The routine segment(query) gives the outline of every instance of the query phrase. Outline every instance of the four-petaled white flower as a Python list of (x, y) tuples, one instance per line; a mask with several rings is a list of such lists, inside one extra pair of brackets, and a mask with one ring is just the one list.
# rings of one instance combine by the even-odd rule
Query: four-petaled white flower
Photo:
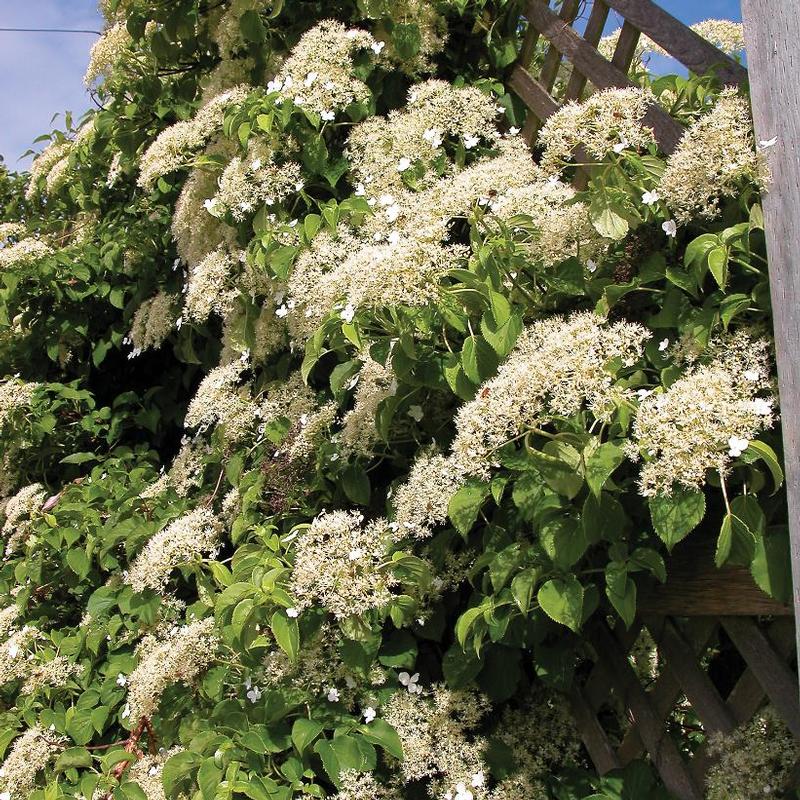
[(740, 456), (748, 447), (750, 443), (749, 439), (733, 436), (728, 439), (729, 451), (729, 456), (735, 458)]
[(508, 131), (508, 135), (512, 137), (517, 135), (519, 134), (521, 129), (515, 126), (511, 126)]
[(463, 782), (459, 782), (456, 786), (456, 793), (453, 800), (473, 800), (474, 796), (473, 794), (466, 786)]
[(385, 46), (385, 42), (379, 41), (372, 44), (371, 48), (376, 55), (379, 55), (383, 50)]
[(373, 707), (369, 707), (364, 710), (363, 715), (366, 724), (370, 724), (375, 719), (377, 715), (376, 711)]
[(614, 153), (619, 154), (621, 153), (630, 146), (630, 142), (623, 137), (620, 142), (614, 145), (612, 149)]
[(589, 273), (594, 273), (597, 268), (597, 264), (593, 259), (588, 259), (586, 264), (586, 268)]
[(327, 700), (330, 702), (338, 702), (340, 698), (339, 691), (334, 687), (329, 687), (327, 694)]
[(418, 685), (419, 677), (419, 673), (415, 673), (412, 675), (404, 671), (399, 674), (398, 679), (401, 685), (407, 688), (408, 692), (411, 694), (418, 694), (422, 692), (422, 687)]
[(387, 208), (385, 212), (388, 223), (393, 223), (399, 218), (401, 211), (401, 207), (397, 204), (393, 204)]
[(323, 110), (320, 115), (323, 121), (332, 121), (335, 119), (335, 115), (334, 111), (330, 110)]
[(316, 81), (318, 77), (318, 73), (314, 71), (310, 71), (307, 75), (304, 81), (304, 87), (308, 87), (312, 86), (315, 81)]
[(121, 715), (121, 718), (124, 719), (130, 716), (131, 712), (129, 703), (128, 705), (127, 703)]
[(289, 618), (296, 618), (300, 615), (298, 614), (300, 613), (298, 609), (294, 607), (291, 607), (286, 609), (286, 613)]
[(344, 309), (340, 313), (340, 318), (347, 323), (351, 323), (355, 315), (355, 309), (351, 304), (347, 304)]
[(654, 191), (647, 191), (642, 194), (642, 202), (646, 205), (651, 206), (655, 204), (660, 199), (660, 195), (657, 191), (653, 190)]
[(257, 158), (252, 161), (251, 166), (251, 170), (255, 172), (256, 171), (257, 171), (261, 168), (262, 164), (262, 160)]
[(478, 135), (469, 135), (464, 138), (464, 147), (469, 150), (473, 148), (478, 145), (480, 140)]
[(417, 422), (419, 422), (423, 419), (424, 415), (424, 411), (420, 405), (413, 405), (409, 407), (407, 414), (413, 419)]
[(127, 680), (126, 676), (122, 673), (119, 673), (116, 679), (116, 684), (121, 687), (126, 685), (127, 684)]
[(669, 338), (665, 338), (659, 342), (658, 348), (659, 352), (664, 352), (669, 346), (670, 342)]
[(472, 775), (471, 783), (472, 787), (476, 788), (480, 788), (484, 785), (485, 779), (484, 773), (481, 769), (477, 772)]
[(253, 705), (262, 697), (262, 692), (259, 687), (254, 685), (250, 687), (246, 693), (247, 698)]
[(423, 138), (430, 144), (432, 148), (436, 149), (440, 147), (443, 141), (442, 132), (435, 128), (428, 128), (423, 134)]
[(353, 548), (349, 553), (347, 558), (351, 561), (357, 561), (363, 556), (364, 552), (362, 548)]
[(275, 312), (275, 316), (279, 318), (285, 318), (289, 313), (289, 307), (285, 304), (283, 304), (277, 308)]
[(757, 382), (760, 376), (758, 370), (746, 370), (744, 374), (745, 379), (750, 382)]
[(398, 172), (403, 172), (409, 169), (412, 163), (410, 159), (406, 157), (402, 157), (398, 162), (397, 167)]
[(772, 412), (772, 405), (771, 401), (763, 398), (756, 398), (751, 402), (751, 407), (754, 413), (761, 416), (769, 416)]
[(677, 233), (677, 223), (673, 220), (668, 220), (662, 224), (662, 229), (667, 236), (671, 237), (675, 237)]

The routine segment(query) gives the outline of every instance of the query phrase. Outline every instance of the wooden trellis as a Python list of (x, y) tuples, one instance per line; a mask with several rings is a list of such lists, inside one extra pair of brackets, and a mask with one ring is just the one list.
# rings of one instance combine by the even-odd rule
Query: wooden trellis
[[(792, 8), (764, 0), (743, 0), (749, 58), (753, 73), (753, 102), (757, 136), (772, 143), (776, 181), (764, 200), (787, 472), (794, 580), (794, 606), (781, 606), (759, 591), (746, 569), (714, 569), (713, 548), (698, 552), (690, 541), (680, 544), (669, 568), (669, 583), (640, 597), (639, 616), (631, 630), (610, 630), (605, 622), (596, 622), (586, 635), (595, 657), (588, 677), (571, 695), (572, 708), (586, 748), (601, 774), (648, 754), (669, 790), (680, 800), (702, 800), (706, 773), (712, 761), (705, 746), (690, 754), (690, 748), (677, 746), (667, 723), (678, 703), (689, 704), (707, 734), (726, 734), (751, 719), (768, 700), (800, 742), (800, 710), (796, 677), (797, 631), (794, 622), (800, 614), (800, 377), (800, 271), (796, 267), (800, 244), (796, 221), (800, 211), (800, 90), (796, 75), (800, 62), (800, 16)], [(557, 14), (546, 0), (531, 0), (525, 15), (529, 26), (509, 85), (530, 110), (522, 133), (531, 145), (541, 124), (567, 101), (583, 99), (588, 84), (597, 89), (634, 86), (628, 75), (641, 35), (646, 35), (695, 74), (715, 73), (725, 85), (743, 85), (750, 80), (746, 69), (649, 0), (594, 0), (582, 34), (572, 26), (587, 2), (563, 0)], [(744, 667), (732, 686), (716, 686), (702, 662), (720, 638), (737, 651)], [(628, 655), (643, 627), (649, 632), (664, 663), (658, 678), (645, 686), (632, 668)], [(661, 106), (652, 105), (645, 119), (666, 154), (673, 152), (684, 130)], [(621, 741), (612, 742), (604, 724), (609, 698), (623, 711), (630, 724)], [(610, 62), (597, 49), (612, 10), (624, 21)], [(543, 39), (546, 52), (536, 75), (531, 72), (533, 57)]]

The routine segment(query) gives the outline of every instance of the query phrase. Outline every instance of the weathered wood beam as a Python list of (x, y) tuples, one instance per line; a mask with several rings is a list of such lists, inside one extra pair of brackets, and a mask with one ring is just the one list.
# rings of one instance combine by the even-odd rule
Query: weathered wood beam
[[(765, 150), (772, 169), (772, 184), (762, 198), (766, 232), (783, 435), (794, 594), (795, 619), (800, 621), (800, 270), (798, 263), (800, 244), (800, 84), (796, 78), (800, 69), (800, 15), (795, 3), (776, 3), (769, 0), (743, 0), (742, 7), (750, 72), (752, 104), (757, 140), (774, 143)], [(800, 654), (800, 625), (797, 625), (797, 647)]]
[[(583, 36), (584, 40), (596, 47), (600, 40), (609, 14), (609, 7), (601, 0), (595, 0)], [(580, 100), (587, 81), (587, 77), (574, 67), (563, 100)]]
[[(724, 84), (738, 85), (746, 83), (748, 76), (747, 70), (741, 65), (690, 29), (651, 0), (605, 0), (610, 7), (624, 16), (626, 20), (662, 47), (681, 63), (695, 73), (702, 75), (713, 70)], [(763, 0), (759, 5), (763, 14), (772, 14), (777, 4)], [(788, 4), (783, 10), (788, 14), (791, 10)]]

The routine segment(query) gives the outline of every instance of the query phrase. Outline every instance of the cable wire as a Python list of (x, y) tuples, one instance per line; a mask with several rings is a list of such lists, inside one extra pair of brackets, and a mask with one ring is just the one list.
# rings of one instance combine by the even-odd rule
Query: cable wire
[(82, 29), (72, 29), (50, 28), (45, 29), (31, 28), (20, 28), (0, 27), (0, 32), (23, 32), (46, 33), (76, 33), (85, 34), (102, 35), (102, 32), (94, 30)]

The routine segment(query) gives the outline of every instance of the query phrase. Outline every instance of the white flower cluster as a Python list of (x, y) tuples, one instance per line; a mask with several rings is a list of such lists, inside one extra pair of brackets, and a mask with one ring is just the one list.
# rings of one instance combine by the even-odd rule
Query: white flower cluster
[(2, 535), (6, 541), (5, 552), (6, 556), (16, 551), (26, 541), (32, 520), (41, 507), (46, 497), (46, 492), (42, 484), (34, 483), (23, 488), (14, 496), (7, 501), (4, 511), (5, 520), (2, 529)]
[(162, 592), (173, 569), (200, 559), (203, 555), (212, 556), (220, 544), (222, 525), (209, 508), (200, 507), (176, 519), (153, 536), (133, 562), (125, 580), (137, 593), (149, 588)]
[(0, 382), (0, 429), (17, 416), (18, 412), (29, 410), (35, 394), (42, 384), (33, 382), (26, 382), (16, 378), (10, 378)]
[(0, 269), (5, 270), (21, 267), (28, 266), (53, 253), (53, 248), (39, 238), (24, 238), (13, 244), (7, 244), (0, 249)]
[(236, 273), (244, 257), (244, 252), (233, 253), (224, 245), (207, 254), (200, 262), (190, 270), (188, 281), (185, 287), (185, 301), (184, 312), (189, 320), (200, 323), (207, 321), (212, 313), (225, 318), (233, 309), (234, 303), (240, 292), (236, 280)]
[(601, 160), (613, 152), (620, 153), (628, 149), (643, 150), (656, 141), (652, 129), (641, 123), (649, 108), (656, 100), (649, 89), (629, 88), (610, 88), (598, 92), (581, 103), (571, 100), (549, 117), (540, 130), (538, 140), (544, 150), (540, 164), (547, 174), (560, 172), (562, 168), (572, 160), (575, 148), (581, 145), (590, 157)]
[(24, 800), (29, 797), (35, 788), (36, 775), (51, 763), (59, 752), (64, 749), (66, 742), (64, 738), (46, 731), (38, 725), (27, 730), (15, 740), (0, 770), (0, 787), (2, 787), (2, 795), (18, 800)]
[(391, 537), (386, 520), (380, 519), (364, 524), (362, 515), (354, 512), (336, 511), (321, 514), (297, 537), (289, 589), (296, 601), (296, 608), (302, 610), (317, 603), (340, 620), (385, 606), (391, 600), (391, 589), (395, 582), (386, 562)]
[(197, 154), (222, 127), (225, 112), (231, 106), (241, 103), (252, 88), (242, 85), (226, 91), (207, 102), (197, 113), (193, 119), (181, 121), (161, 132), (141, 157), (138, 184), (145, 189), (151, 189), (159, 177), (163, 176), (187, 166)]
[(133, 317), (128, 338), (133, 348), (132, 352), (129, 357), (137, 356), (147, 349), (158, 349), (174, 329), (177, 316), (176, 308), (179, 298), (175, 295), (161, 291), (138, 308)]
[(359, 52), (372, 50), (379, 54), (382, 48), (369, 33), (356, 29), (348, 29), (338, 21), (324, 20), (303, 35), (286, 60), (280, 72), (268, 86), (268, 90), (279, 94), (278, 103), (285, 98), (321, 116), (323, 120), (329, 120), (349, 105), (369, 98), (370, 91), (366, 84), (355, 75), (354, 58)]
[(756, 150), (748, 102), (733, 87), (722, 91), (713, 110), (699, 118), (684, 134), (677, 148), (667, 161), (667, 166), (659, 186), (661, 197), (679, 223), (686, 223), (698, 216), (712, 218), (718, 215), (720, 198), (736, 196), (743, 183), (750, 182), (762, 188), (769, 181), (765, 161)]
[(643, 457), (644, 461), (640, 474), (640, 491), (645, 496), (671, 493), (676, 485), (696, 490), (705, 484), (707, 470), (715, 470), (724, 476), (732, 463), (759, 433), (774, 423), (774, 399), (771, 393), (768, 347), (766, 340), (753, 340), (741, 333), (734, 337), (726, 338), (714, 345), (715, 357), (709, 362), (696, 365), (663, 392), (647, 394), (641, 402), (633, 425), (633, 439), (627, 450), (633, 458)]
[(220, 642), (214, 632), (214, 619), (208, 618), (173, 628), (160, 635), (148, 635), (143, 638), (135, 651), (140, 661), (127, 680), (128, 687), (127, 704), (122, 716), (136, 725), (144, 718), (150, 719), (157, 711), (162, 694), (170, 686), (176, 683), (191, 685), (213, 660)]
[(132, 45), (132, 39), (127, 29), (125, 22), (121, 21), (108, 27), (91, 48), (89, 62), (84, 78), (85, 86), (90, 87), (99, 78), (108, 77), (121, 60)]
[(29, 180), (25, 196), (27, 200), (31, 201), (37, 196), (40, 190), (42, 180), (46, 180), (50, 172), (58, 163), (66, 163), (73, 147), (73, 141), (53, 141), (33, 160), (30, 170)]

